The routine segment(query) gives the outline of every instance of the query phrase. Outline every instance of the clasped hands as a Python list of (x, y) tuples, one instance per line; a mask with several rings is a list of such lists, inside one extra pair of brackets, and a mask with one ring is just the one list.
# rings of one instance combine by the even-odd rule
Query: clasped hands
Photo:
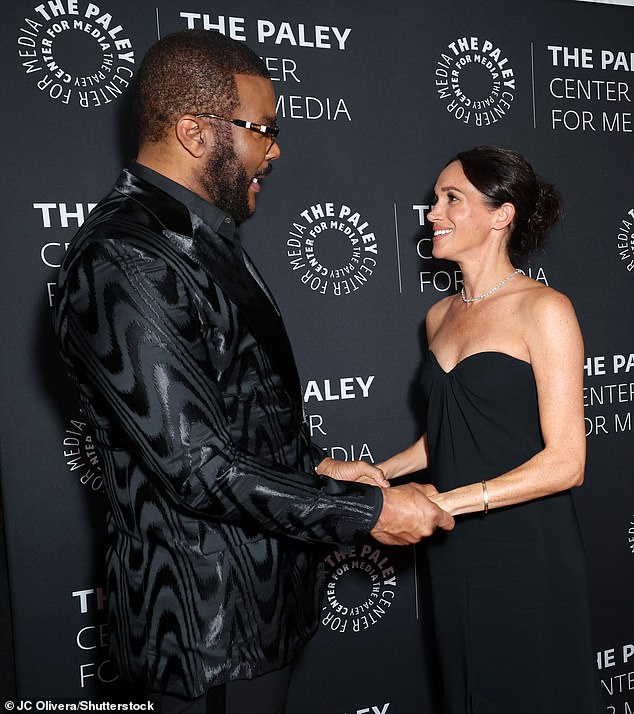
[(450, 514), (443, 510), (430, 499), (437, 491), (432, 484), (409, 483), (393, 487), (389, 483), (380, 469), (364, 461), (338, 461), (326, 456), (317, 467), (317, 472), (335, 479), (362, 482), (383, 488), (383, 507), (379, 518), (371, 533), (374, 538), (385, 545), (408, 545), (418, 542), (421, 538), (429, 536), (438, 528), (445, 530), (453, 530), (454, 520)]

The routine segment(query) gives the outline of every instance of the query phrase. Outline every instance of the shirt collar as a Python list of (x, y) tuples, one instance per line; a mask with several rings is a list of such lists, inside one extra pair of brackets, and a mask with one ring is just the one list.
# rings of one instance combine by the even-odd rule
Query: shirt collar
[(186, 206), (190, 212), (198, 216), (211, 228), (223, 237), (232, 241), (239, 242), (239, 238), (233, 218), (224, 211), (188, 189), (184, 186), (133, 160), (129, 169), (131, 173), (155, 186)]

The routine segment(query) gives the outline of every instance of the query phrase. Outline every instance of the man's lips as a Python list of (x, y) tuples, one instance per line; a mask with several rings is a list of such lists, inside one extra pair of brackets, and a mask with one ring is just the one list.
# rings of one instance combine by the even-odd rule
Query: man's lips
[(257, 172), (255, 176), (251, 180), (249, 188), (255, 192), (259, 192), (261, 188), (261, 180), (270, 174), (273, 168), (272, 163), (268, 163), (266, 168), (261, 171)]

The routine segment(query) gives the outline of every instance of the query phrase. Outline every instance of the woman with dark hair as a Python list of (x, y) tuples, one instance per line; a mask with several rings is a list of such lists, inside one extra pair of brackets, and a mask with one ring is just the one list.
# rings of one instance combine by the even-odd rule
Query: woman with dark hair
[(538, 178), (520, 153), (495, 147), (478, 147), (458, 155), (442, 170), (435, 187), (435, 204), (428, 217), (433, 226), (433, 257), (457, 262), (463, 274), (462, 292), (441, 300), (428, 311), (426, 327), (429, 348), (422, 363), (421, 381), (427, 404), (427, 433), (413, 445), (378, 465), (388, 479), (428, 468), (431, 483), (440, 491), (431, 500), (456, 517), (455, 532), (432, 539), (428, 547), (434, 619), (444, 686), (446, 712), (453, 714), (594, 714), (603, 711), (593, 655), (584, 554), (570, 490), (584, 479), (585, 441), (583, 406), (583, 341), (572, 305), (564, 295), (525, 276), (514, 264), (538, 246), (560, 214), (560, 200), (555, 188)]

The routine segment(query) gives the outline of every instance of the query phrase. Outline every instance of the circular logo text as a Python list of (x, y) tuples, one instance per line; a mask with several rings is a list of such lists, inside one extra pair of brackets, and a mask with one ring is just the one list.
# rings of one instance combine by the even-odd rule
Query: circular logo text
[(515, 79), (513, 69), (508, 66), (508, 59), (502, 55), (502, 50), (487, 39), (482, 40), (476, 37), (462, 37), (449, 44), (437, 62), (435, 73), (436, 90), (440, 98), (446, 105), (447, 111), (456, 119), (464, 123), (479, 126), (488, 126), (494, 124), (507, 114), (514, 98), (515, 88)]
[(616, 247), (620, 260), (624, 265), (628, 272), (632, 272), (634, 268), (634, 207), (628, 211), (626, 218), (622, 220), (617, 232), (616, 239)]
[(378, 245), (375, 234), (359, 212), (344, 204), (326, 202), (313, 205), (301, 212), (299, 217), (292, 225), (286, 245), (289, 262), (293, 271), (297, 271), (302, 283), (316, 293), (340, 296), (352, 293), (363, 287), (374, 273), (377, 265)]
[(33, 80), (37, 88), (51, 98), (64, 104), (86, 108), (97, 107), (108, 104), (119, 97), (128, 86), (134, 74), (135, 57), (133, 47), (122, 26), (113, 20), (113, 16), (94, 3), (83, 3), (78, 0), (66, 0), (66, 2), (43, 3), (33, 8), (31, 16), (24, 19), (17, 42), (19, 59), (27, 76)]
[(396, 593), (396, 572), (380, 549), (370, 545), (363, 545), (359, 553), (354, 547), (348, 552), (335, 551), (324, 559), (326, 566), (326, 583), (325, 600), (322, 610), (321, 625), (340, 634), (349, 631), (355, 633), (366, 630), (375, 625), (385, 616), (393, 604)]
[(80, 483), (94, 491), (101, 491), (103, 487), (103, 478), (98, 456), (89, 426), (86, 422), (75, 419), (70, 421), (70, 425), (65, 431), (63, 443), (63, 453), (68, 467), (71, 473), (76, 474)]

